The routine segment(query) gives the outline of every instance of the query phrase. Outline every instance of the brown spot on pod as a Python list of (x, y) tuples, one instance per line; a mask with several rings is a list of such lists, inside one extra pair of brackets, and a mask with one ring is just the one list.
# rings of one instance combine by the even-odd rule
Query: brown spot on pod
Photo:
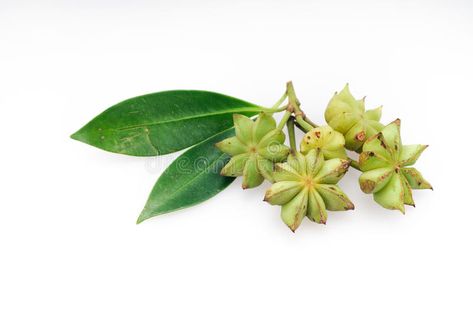
[(364, 141), (366, 137), (366, 135), (364, 131), (360, 131), (362, 132), (357, 133), (355, 137), (356, 140), (360, 141)]
[(368, 193), (372, 192), (374, 190), (375, 186), (375, 182), (370, 180), (366, 180), (366, 181), (361, 182), (360, 186), (363, 192)]

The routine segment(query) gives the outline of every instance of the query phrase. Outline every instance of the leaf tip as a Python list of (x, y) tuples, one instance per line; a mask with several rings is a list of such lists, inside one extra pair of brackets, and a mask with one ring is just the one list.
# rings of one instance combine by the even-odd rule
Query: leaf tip
[(72, 139), (86, 143), (88, 143), (88, 140), (83, 131), (83, 129), (79, 129), (79, 130), (70, 135), (71, 140)]
[(70, 135), (70, 138), (75, 140), (79, 140), (79, 138), (80, 138), (78, 133), (80, 132), (78, 131)]
[(150, 218), (151, 218), (151, 217), (146, 210), (146, 207), (140, 214), (136, 221), (136, 223), (137, 225)]

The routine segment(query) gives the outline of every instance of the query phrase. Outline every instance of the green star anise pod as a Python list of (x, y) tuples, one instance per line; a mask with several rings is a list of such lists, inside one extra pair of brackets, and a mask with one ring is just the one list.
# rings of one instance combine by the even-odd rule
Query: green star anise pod
[(328, 160), (324, 160), (323, 154), (320, 149), (313, 149), (305, 155), (298, 152), (292, 153), (289, 156), (286, 163), (277, 163), (273, 175), (275, 182), (271, 188), (267, 190), (264, 200), (273, 205), (282, 205), (281, 218), (293, 232), (297, 229), (305, 216), (315, 222), (325, 224), (327, 219), (327, 214), (326, 210), (333, 210), (337, 211), (342, 210), (354, 209), (354, 205), (340, 188), (336, 184), (345, 175), (350, 163), (346, 160), (337, 158)]
[(373, 193), (375, 202), (388, 209), (396, 209), (405, 212), (404, 204), (415, 206), (412, 194), (412, 189), (432, 189), (432, 186), (424, 179), (419, 171), (412, 167), (408, 167), (413, 165), (428, 145), (402, 145), (400, 134), (400, 120), (398, 119), (389, 124), (379, 133), (368, 139), (363, 146), (363, 151), (359, 157), (359, 164), (360, 168), (363, 172), (359, 179), (361, 189), (366, 193)]
[(273, 163), (285, 160), (291, 149), (284, 145), (285, 134), (276, 127), (276, 122), (271, 115), (264, 113), (260, 113), (255, 122), (244, 115), (236, 114), (233, 115), (236, 136), (224, 140), (216, 144), (220, 150), (232, 156), (230, 160), (221, 171), (221, 175), (234, 177), (243, 176), (243, 180), (242, 185), (243, 189), (259, 186), (266, 179), (272, 182)]
[(345, 136), (345, 145), (347, 149), (354, 151), (359, 151), (366, 139), (378, 133), (385, 126), (379, 122), (381, 117), (382, 107), (365, 111), (365, 99), (356, 100), (350, 92), (347, 83), (341, 93), (335, 93), (328, 105), (325, 112), (325, 119), (331, 127)]
[(301, 153), (305, 154), (311, 150), (317, 148), (319, 148), (323, 154), (325, 159), (339, 158), (346, 159), (347, 157), (346, 152), (344, 147), (345, 143), (345, 140), (342, 134), (334, 130), (329, 126), (320, 126), (314, 128), (308, 132), (306, 134), (302, 140), (300, 145)]

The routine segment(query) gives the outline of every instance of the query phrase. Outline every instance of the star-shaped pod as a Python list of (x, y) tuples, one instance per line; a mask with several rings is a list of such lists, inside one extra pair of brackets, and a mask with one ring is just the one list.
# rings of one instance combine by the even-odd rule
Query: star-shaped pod
[(328, 105), (325, 112), (325, 119), (330, 126), (335, 130), (341, 133), (345, 136), (345, 145), (347, 149), (354, 151), (359, 151), (366, 139), (378, 133), (384, 126), (379, 121), (381, 117), (382, 107), (365, 111), (365, 99), (356, 100), (350, 92), (347, 83), (341, 93), (335, 93)]
[(404, 213), (404, 204), (414, 206), (414, 202), (412, 196), (412, 189), (432, 189), (432, 187), (422, 176), (419, 171), (412, 167), (408, 167), (413, 165), (428, 145), (402, 145), (400, 135), (400, 120), (398, 119), (388, 125), (379, 133), (367, 140), (363, 146), (363, 151), (359, 157), (359, 162), (360, 168), (363, 172), (359, 179), (361, 189), (366, 193), (374, 193), (374, 200), (382, 206), (389, 209), (397, 209)]
[(273, 205), (282, 205), (281, 218), (293, 232), (297, 229), (305, 216), (314, 222), (326, 224), (327, 214), (326, 210), (344, 210), (353, 209), (354, 205), (340, 188), (336, 184), (345, 174), (349, 166), (349, 161), (337, 158), (336, 159), (324, 160), (322, 152), (318, 149), (313, 149), (305, 155), (297, 152), (289, 155), (286, 163), (277, 163), (273, 175), (275, 182), (271, 188), (267, 190), (264, 200)]
[(276, 127), (276, 122), (272, 116), (265, 113), (260, 113), (255, 122), (244, 115), (236, 114), (233, 115), (236, 136), (224, 140), (216, 144), (220, 150), (232, 156), (230, 160), (221, 171), (221, 175), (234, 177), (243, 176), (242, 186), (244, 189), (258, 186), (266, 179), (272, 182), (273, 163), (284, 161), (289, 153), (290, 149), (283, 144), (285, 139), (285, 134)]
[(334, 130), (329, 126), (320, 126), (313, 129), (306, 133), (306, 134), (301, 142), (300, 149), (301, 147), (301, 153), (306, 154), (312, 149), (319, 148), (323, 154), (325, 159), (339, 158), (346, 159), (347, 157), (346, 152), (344, 147), (345, 143), (345, 140), (342, 134)]

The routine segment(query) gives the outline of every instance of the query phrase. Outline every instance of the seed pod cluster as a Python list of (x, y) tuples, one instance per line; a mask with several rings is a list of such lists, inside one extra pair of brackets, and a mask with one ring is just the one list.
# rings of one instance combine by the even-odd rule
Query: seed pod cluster
[(400, 134), (400, 120), (398, 119), (389, 124), (379, 133), (373, 136), (366, 141), (363, 146), (363, 152), (360, 154), (359, 161), (360, 168), (363, 172), (359, 179), (360, 188), (363, 192), (373, 194), (375, 201), (385, 208), (399, 210), (403, 213), (405, 212), (404, 205), (415, 206), (412, 194), (412, 189), (432, 189), (432, 186), (425, 180), (417, 169), (411, 167), (417, 160), (421, 154), (427, 147), (427, 145), (402, 145)]
[(365, 98), (356, 100), (349, 90), (348, 84), (346, 84), (343, 90), (339, 93), (335, 93), (328, 105), (325, 112), (325, 119), (330, 126), (337, 131), (343, 134), (345, 138), (345, 146), (348, 150), (359, 151), (365, 140), (379, 132), (384, 126), (379, 122), (382, 112), (382, 106), (371, 110), (365, 110)]
[(289, 147), (284, 145), (285, 135), (282, 131), (276, 128), (276, 122), (272, 116), (261, 112), (255, 122), (244, 115), (236, 114), (233, 117), (236, 136), (224, 140), (216, 144), (219, 149), (232, 157), (225, 167), (221, 170), (221, 174), (225, 176), (243, 176), (243, 180), (242, 185), (243, 189), (252, 188), (260, 185), (264, 180), (272, 181), (273, 163), (285, 160), (290, 151)]
[(273, 176), (276, 182), (266, 192), (264, 200), (273, 205), (282, 205), (281, 218), (293, 232), (297, 229), (305, 216), (311, 220), (318, 223), (325, 224), (327, 219), (327, 214), (326, 210), (333, 210), (337, 211), (342, 210), (354, 209), (354, 205), (340, 188), (336, 185), (349, 168), (349, 161), (338, 158), (324, 160), (324, 155), (320, 149), (312, 149), (306, 155), (296, 152), (288, 157), (287, 162), (276, 164), (275, 170)]
[[(281, 205), (281, 219), (293, 232), (299, 227), (304, 217), (319, 224), (325, 224), (327, 220), (327, 211), (341, 211), (354, 209), (354, 205), (337, 184), (349, 169), (350, 165), (361, 171), (359, 186), (363, 192), (373, 194), (375, 202), (388, 209), (396, 209), (404, 213), (404, 205), (414, 205), (412, 189), (432, 189), (431, 185), (425, 180), (417, 169), (412, 167), (428, 145), (403, 145), (401, 141), (399, 119), (385, 126), (380, 122), (382, 106), (371, 110), (365, 110), (365, 98), (357, 100), (350, 92), (347, 84), (340, 93), (335, 93), (325, 111), (325, 119), (328, 125), (317, 126), (310, 122), (303, 112), (293, 90), (292, 84), (288, 84), (288, 99), (287, 112), (278, 125), (270, 113), (261, 113), (254, 121), (242, 115), (234, 115), (234, 123), (236, 135), (217, 144), (218, 148), (232, 157), (220, 174), (227, 176), (243, 176), (242, 188), (252, 188), (262, 184), (265, 179), (274, 184), (266, 191), (264, 200), (273, 205)], [(298, 152), (295, 142), (293, 121), (305, 133)], [(291, 148), (284, 145), (285, 135), (281, 129), (287, 123)], [(350, 159), (347, 154), (347, 150), (359, 153), (358, 161)]]

